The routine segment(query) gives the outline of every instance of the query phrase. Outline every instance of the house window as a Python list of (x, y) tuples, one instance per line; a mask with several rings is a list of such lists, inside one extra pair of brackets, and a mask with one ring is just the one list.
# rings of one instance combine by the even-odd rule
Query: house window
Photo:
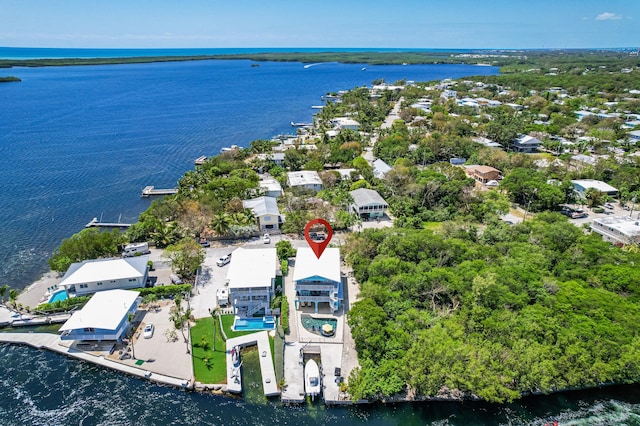
[(88, 288), (88, 284), (81, 284), (78, 286), (82, 289), (84, 289)]
[(95, 332), (95, 329), (91, 327), (87, 327), (89, 328), (84, 328), (85, 333), (86, 332), (90, 332), (91, 333)]
[(102, 286), (104, 284), (101, 282), (97, 282), (98, 287), (99, 286)]

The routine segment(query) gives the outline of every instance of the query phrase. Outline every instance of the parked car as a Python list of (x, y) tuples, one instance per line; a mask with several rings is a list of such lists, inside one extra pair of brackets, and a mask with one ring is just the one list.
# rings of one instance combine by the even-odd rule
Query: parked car
[(594, 207), (590, 210), (592, 210), (592, 212), (597, 213), (604, 213), (604, 208), (602, 207)]
[(197, 240), (200, 245), (204, 248), (210, 247), (210, 242), (204, 238), (200, 238)]
[(229, 263), (231, 258), (231, 254), (229, 254), (219, 258), (216, 262), (216, 263), (218, 267), (222, 267)]
[(613, 204), (609, 203), (604, 203), (603, 207), (607, 209), (613, 210), (614, 208)]
[(310, 238), (315, 241), (323, 241), (326, 239), (326, 235), (324, 233), (320, 232), (310, 232), (309, 235)]
[(170, 278), (172, 283), (175, 284), (182, 284), (183, 282), (180, 277), (176, 274), (170, 274)]
[(154, 325), (151, 323), (147, 324), (146, 324), (143, 331), (143, 337), (146, 339), (152, 338), (154, 331)]
[(576, 219), (588, 217), (588, 215), (586, 212), (580, 211), (573, 211), (570, 216), (572, 219)]
[(270, 242), (270, 238), (269, 234), (264, 234), (263, 239), (263, 243), (265, 244), (269, 244)]

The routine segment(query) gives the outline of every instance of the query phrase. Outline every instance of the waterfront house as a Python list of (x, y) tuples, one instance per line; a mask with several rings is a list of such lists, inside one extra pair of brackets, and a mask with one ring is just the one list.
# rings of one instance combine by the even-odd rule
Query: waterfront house
[(511, 142), (511, 147), (515, 152), (526, 153), (534, 153), (538, 151), (538, 147), (542, 145), (542, 142), (536, 138), (528, 135), (522, 135)]
[(288, 172), (287, 177), (288, 185), (293, 188), (306, 188), (316, 192), (324, 188), (318, 172), (310, 170), (301, 170), (303, 171)]
[(343, 298), (343, 289), (340, 268), (340, 252), (338, 248), (327, 247), (318, 259), (310, 247), (302, 247), (297, 250), (294, 273), (295, 293), (294, 305), (297, 310), (303, 306), (313, 306), (318, 314), (318, 305), (326, 302), (332, 313), (340, 308)]
[(284, 222), (278, 208), (276, 199), (268, 196), (262, 196), (254, 199), (247, 200), (243, 200), (243, 207), (251, 210), (255, 216), (258, 226), (261, 231), (276, 230), (280, 229), (280, 225)]
[(616, 188), (604, 182), (598, 180), (588, 179), (583, 179), (579, 180), (571, 180), (571, 182), (574, 186), (575, 191), (583, 198), (586, 190), (591, 188), (599, 191), (606, 195), (615, 196), (617, 195), (618, 191)]
[(134, 256), (129, 258), (88, 260), (72, 264), (65, 274), (59, 286), (65, 288), (68, 294), (73, 294), (80, 296), (107, 290), (138, 288), (145, 287), (148, 275), (148, 256)]
[(274, 293), (274, 285), (278, 266), (276, 248), (259, 248), (252, 249), (238, 248), (233, 253), (227, 277), (230, 298), (234, 314), (240, 317), (250, 317), (256, 314), (265, 314), (270, 308), (271, 299)]
[(614, 244), (623, 245), (634, 243), (640, 243), (640, 222), (636, 219), (626, 216), (620, 216), (616, 217), (609, 217), (597, 218), (593, 220), (590, 226), (592, 231), (601, 235), (604, 241), (610, 242)]
[(384, 216), (386, 210), (389, 206), (381, 196), (374, 190), (363, 188), (361, 188), (350, 192), (350, 193), (353, 198), (353, 202), (350, 207), (351, 211), (366, 219), (373, 218), (378, 218)]
[(82, 309), (76, 312), (59, 328), (61, 333), (60, 340), (98, 341), (120, 341), (130, 327), (129, 315), (135, 315), (141, 300), (137, 291), (116, 289), (95, 293)]

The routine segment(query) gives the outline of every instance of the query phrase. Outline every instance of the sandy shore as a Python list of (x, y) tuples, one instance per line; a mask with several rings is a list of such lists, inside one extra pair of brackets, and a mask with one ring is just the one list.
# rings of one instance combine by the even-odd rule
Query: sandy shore
[(54, 271), (50, 271), (42, 276), (40, 279), (29, 286), (18, 296), (17, 301), (24, 307), (34, 308), (40, 304), (42, 299), (48, 288), (61, 282), (63, 275)]

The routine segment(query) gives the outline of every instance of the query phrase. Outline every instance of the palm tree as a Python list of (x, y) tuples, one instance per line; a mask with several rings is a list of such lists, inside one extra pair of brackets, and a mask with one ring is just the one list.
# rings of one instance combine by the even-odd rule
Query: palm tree
[(9, 298), (14, 307), (18, 306), (16, 302), (19, 295), (19, 293), (17, 289), (10, 289), (9, 294)]
[(216, 322), (219, 318), (219, 311), (220, 311), (219, 307), (215, 307), (211, 313), (213, 320), (213, 350), (215, 353), (216, 349), (216, 342), (217, 326)]
[(4, 305), (4, 299), (7, 292), (8, 289), (9, 291), (9, 286), (5, 284), (6, 285), (0, 286), (0, 304)]
[(220, 212), (214, 216), (211, 221), (211, 228), (217, 235), (222, 236), (228, 234), (232, 223), (232, 219), (228, 213), (224, 212)]

